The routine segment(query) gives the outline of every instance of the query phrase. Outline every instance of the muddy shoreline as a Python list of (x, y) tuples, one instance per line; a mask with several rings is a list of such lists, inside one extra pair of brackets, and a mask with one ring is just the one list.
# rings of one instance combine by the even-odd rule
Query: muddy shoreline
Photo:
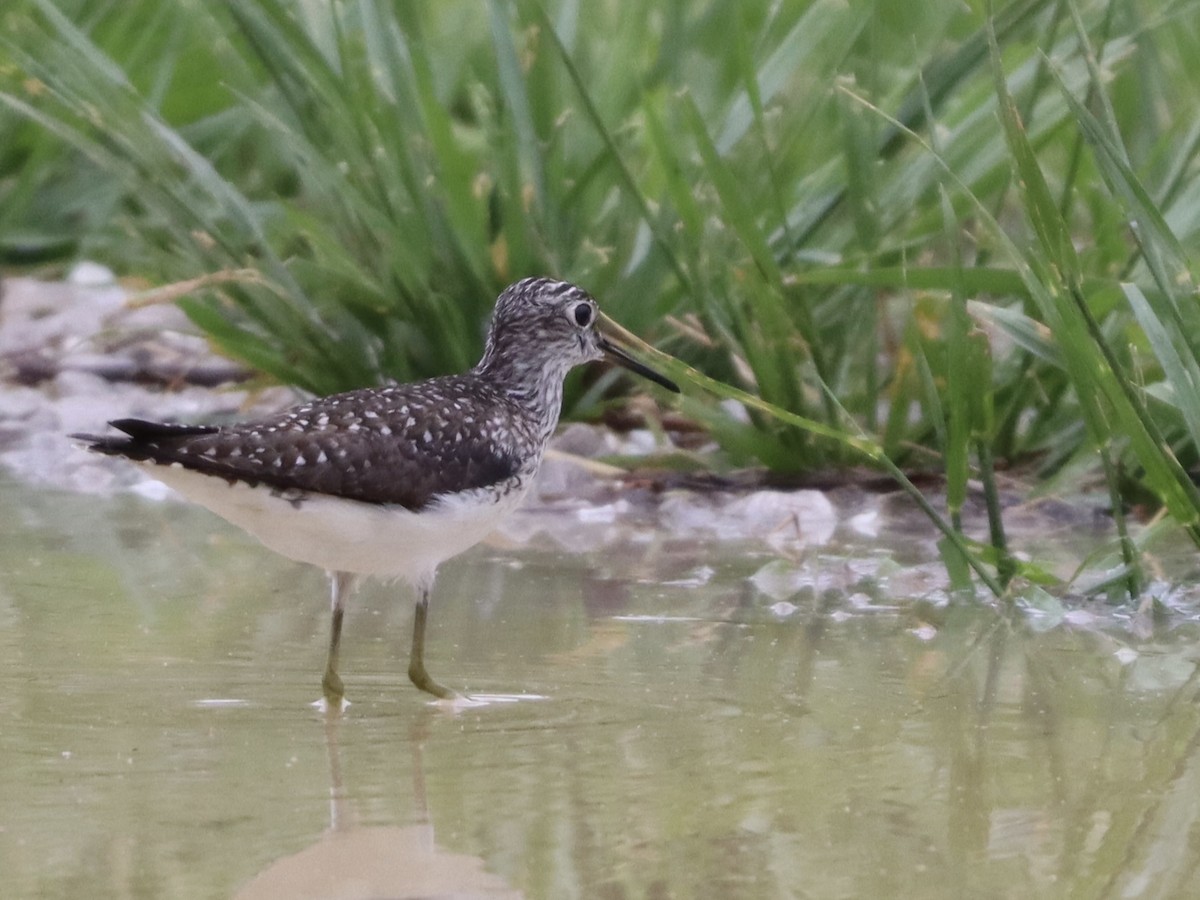
[[(246, 367), (217, 355), (177, 307), (170, 303), (140, 304), (103, 266), (81, 262), (60, 282), (13, 276), (0, 281), (0, 467), (21, 481), (99, 495), (131, 491), (156, 499), (171, 499), (172, 493), (132, 465), (83, 452), (67, 435), (74, 432), (103, 433), (110, 419), (131, 417), (194, 422), (253, 417), (272, 413), (304, 400), (302, 392), (283, 386), (262, 387)], [(573, 511), (584, 522), (651, 519), (684, 535), (704, 531), (723, 537), (776, 536), (790, 521), (799, 544), (826, 540), (837, 517), (825, 490), (798, 489), (796, 484), (768, 486), (762, 473), (723, 475), (655, 470), (630, 473), (604, 463), (604, 458), (634, 458), (677, 451), (668, 434), (635, 427), (619, 432), (602, 425), (571, 423), (561, 427), (525, 508), (525, 513)], [(813, 479), (822, 488), (875, 492), (887, 486), (877, 478), (863, 474), (859, 485), (835, 475)], [(697, 449), (695, 431), (686, 435), (690, 451)]]

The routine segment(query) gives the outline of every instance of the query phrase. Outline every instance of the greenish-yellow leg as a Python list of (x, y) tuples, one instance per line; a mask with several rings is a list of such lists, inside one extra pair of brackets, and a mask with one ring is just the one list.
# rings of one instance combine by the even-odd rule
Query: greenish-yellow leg
[(344, 614), (344, 601), (353, 584), (354, 578), (350, 573), (335, 572), (330, 575), (331, 585), (331, 628), (326, 670), (322, 682), (322, 690), (327, 701), (335, 707), (339, 706), (344, 697), (344, 685), (337, 671), (341, 633)]
[(461, 697), (458, 693), (445, 687), (433, 679), (426, 670), (424, 663), (424, 643), (430, 591), (431, 584), (424, 582), (417, 587), (418, 597), (415, 612), (412, 647), (408, 672), (411, 681), (416, 687), (441, 699), (455, 699)]

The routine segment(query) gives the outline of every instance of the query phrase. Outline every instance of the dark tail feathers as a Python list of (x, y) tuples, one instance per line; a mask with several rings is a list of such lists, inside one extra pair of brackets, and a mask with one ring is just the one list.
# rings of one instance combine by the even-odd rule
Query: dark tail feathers
[(123, 432), (124, 436), (102, 436), (83, 433), (73, 433), (69, 437), (87, 442), (89, 449), (103, 454), (125, 456), (135, 460), (151, 459), (157, 456), (157, 445), (175, 439), (215, 433), (219, 430), (216, 426), (161, 423), (132, 418), (109, 421), (109, 425)]

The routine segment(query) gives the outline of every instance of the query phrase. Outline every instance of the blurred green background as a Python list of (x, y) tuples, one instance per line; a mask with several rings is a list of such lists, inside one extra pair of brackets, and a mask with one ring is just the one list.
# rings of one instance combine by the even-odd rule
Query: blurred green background
[[(682, 408), (710, 428), (723, 450), (700, 466), (762, 465), (785, 474), (859, 462), (944, 475), (946, 524), (956, 529), (971, 485), (980, 484), (992, 512), (989, 546), (969, 550), (1005, 583), (1017, 567), (1007, 556), (993, 471), (1016, 466), (1045, 492), (1101, 484), (1117, 522), (1121, 591), (1137, 593), (1139, 537), (1127, 531), (1122, 512), (1136, 502), (1163, 509), (1200, 539), (1200, 496), (1193, 479), (1200, 442), (1200, 311), (1190, 261), (1200, 226), (1200, 5), (1188, 0), (1015, 0), (1007, 3), (790, 0), (743, 2), (373, 2), (9, 0), (0, 16), (0, 265), (43, 272), (83, 256), (155, 285), (207, 279), (182, 305), (223, 351), (281, 380), (318, 392), (459, 370), (474, 363), (495, 293), (527, 273), (550, 273), (584, 284), (621, 323), (720, 382), (763, 401), (741, 418), (692, 389)], [(589, 415), (611, 385), (607, 381), (569, 391), (570, 413)]]

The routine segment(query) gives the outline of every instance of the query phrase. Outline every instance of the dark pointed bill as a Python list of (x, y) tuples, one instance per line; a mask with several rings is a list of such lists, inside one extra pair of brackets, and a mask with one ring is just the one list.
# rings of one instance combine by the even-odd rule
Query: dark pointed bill
[(619, 365), (657, 384), (674, 393), (680, 393), (680, 389), (677, 384), (656, 371), (641, 363), (603, 334), (598, 334), (598, 345), (608, 358)]

